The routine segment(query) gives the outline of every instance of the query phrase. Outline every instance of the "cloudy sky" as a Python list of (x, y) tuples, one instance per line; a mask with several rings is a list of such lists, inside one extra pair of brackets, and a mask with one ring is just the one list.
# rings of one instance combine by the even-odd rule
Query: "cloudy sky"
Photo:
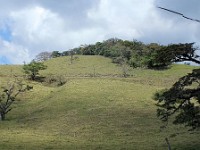
[(0, 0), (0, 64), (21, 64), (25, 61), (28, 62), (34, 58), (38, 53), (46, 51), (55, 51), (53, 50), (64, 51), (85, 44), (91, 44), (111, 38), (115, 37), (127, 40), (131, 40), (136, 39), (145, 43), (158, 42), (156, 43), (165, 44), (191, 42), (200, 42), (200, 23), (187, 20), (180, 16), (157, 8), (159, 6), (174, 10), (182, 13), (186, 16), (196, 19), (200, 19), (200, 0), (114, 0)]

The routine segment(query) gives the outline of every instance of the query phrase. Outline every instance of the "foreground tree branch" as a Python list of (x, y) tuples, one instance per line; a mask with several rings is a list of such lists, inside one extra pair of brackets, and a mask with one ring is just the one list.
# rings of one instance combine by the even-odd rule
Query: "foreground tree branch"
[(175, 115), (176, 116), (174, 121), (172, 122), (175, 124), (185, 124), (186, 126), (190, 126), (192, 130), (197, 129), (199, 129), (200, 125), (200, 69), (194, 69), (193, 72), (181, 78), (169, 89), (168, 89), (155, 93), (154, 98), (157, 102), (157, 106), (159, 107), (157, 110), (157, 114), (159, 118), (163, 121), (168, 121), (169, 117), (173, 115)]
[(172, 10), (161, 7), (157, 7), (160, 9), (173, 13), (177, 15), (179, 15), (186, 19), (200, 23), (200, 20), (191, 18), (186, 16), (183, 14), (179, 12)]

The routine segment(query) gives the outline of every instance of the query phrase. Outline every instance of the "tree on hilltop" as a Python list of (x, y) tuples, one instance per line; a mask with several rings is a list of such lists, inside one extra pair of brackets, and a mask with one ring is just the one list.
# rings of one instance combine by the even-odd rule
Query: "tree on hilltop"
[(61, 55), (62, 54), (58, 51), (53, 51), (51, 54), (52, 59), (53, 58), (60, 57)]
[(42, 52), (37, 55), (36, 56), (35, 60), (39, 62), (42, 62), (48, 60), (52, 57), (52, 53), (50, 52)]

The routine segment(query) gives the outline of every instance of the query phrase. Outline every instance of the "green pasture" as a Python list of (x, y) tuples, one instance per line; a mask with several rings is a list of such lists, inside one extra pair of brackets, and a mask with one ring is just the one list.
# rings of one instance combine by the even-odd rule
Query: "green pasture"
[[(189, 130), (183, 126), (174, 126), (169, 121), (169, 126), (165, 129), (160, 128), (163, 124), (156, 116), (156, 109), (155, 102), (151, 97), (156, 91), (170, 86), (180, 77), (190, 72), (194, 67), (182, 65), (174, 65), (168, 70), (157, 70), (135, 69), (129, 68), (130, 77), (123, 79), (120, 66), (112, 63), (110, 59), (98, 56), (77, 56), (80, 57), (71, 64), (70, 57), (64, 57), (52, 59), (44, 63), (48, 66), (47, 70), (41, 71), (41, 75), (45, 77), (50, 74), (57, 75), (63, 75), (67, 81), (65, 85), (57, 87), (45, 86), (44, 83), (25, 81), (33, 86), (33, 90), (27, 92), (20, 95), (19, 99), (13, 106), (13, 110), (8, 113), (6, 121), (0, 122), (0, 149), (4, 150), (29, 149), (37, 150), (50, 149), (55, 150), (59, 149), (70, 150), (155, 150), (167, 150), (167, 145), (164, 138), (169, 137), (172, 148), (178, 150), (200, 150), (199, 135), (200, 134), (186, 131)], [(23, 76), (22, 70), (22, 66), (0, 66), (0, 83), (13, 79), (13, 73), (17, 76)]]

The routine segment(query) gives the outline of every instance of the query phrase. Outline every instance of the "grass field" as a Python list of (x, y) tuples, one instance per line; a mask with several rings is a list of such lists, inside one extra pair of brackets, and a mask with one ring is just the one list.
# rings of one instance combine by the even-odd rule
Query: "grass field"
[[(171, 143), (172, 148), (178, 150), (186, 150), (190, 149), (196, 150), (200, 149), (199, 137), (199, 133), (188, 133), (186, 128), (182, 126), (175, 126), (169, 123), (169, 127), (161, 131), (162, 122), (159, 121), (156, 116), (156, 108), (155, 103), (152, 99), (153, 93), (160, 89), (169, 87), (180, 77), (190, 72), (194, 67), (182, 65), (174, 65), (168, 70), (157, 71), (153, 70), (137, 69), (133, 69), (129, 68), (130, 77), (126, 78), (122, 78), (121, 68), (115, 64), (111, 63), (111, 59), (95, 56), (79, 56), (79, 59), (70, 64), (69, 57), (58, 58), (47, 61), (48, 69), (41, 72), (41, 75), (46, 76), (50, 74), (63, 75), (68, 80), (65, 85), (58, 87), (45, 86), (41, 83), (35, 82), (29, 82), (33, 86), (33, 90), (20, 95), (20, 100), (13, 105), (13, 110), (7, 116), (7, 120), (0, 123), (0, 149), (7, 149), (11, 150), (22, 149), (61, 149), (99, 150), (157, 150), (167, 150), (167, 146), (164, 139), (168, 137)], [(19, 76), (23, 76), (22, 70), (22, 66), (0, 66), (0, 79), (1, 83), (11, 79), (13, 73)], [(169, 135), (179, 134), (174, 137)]]

